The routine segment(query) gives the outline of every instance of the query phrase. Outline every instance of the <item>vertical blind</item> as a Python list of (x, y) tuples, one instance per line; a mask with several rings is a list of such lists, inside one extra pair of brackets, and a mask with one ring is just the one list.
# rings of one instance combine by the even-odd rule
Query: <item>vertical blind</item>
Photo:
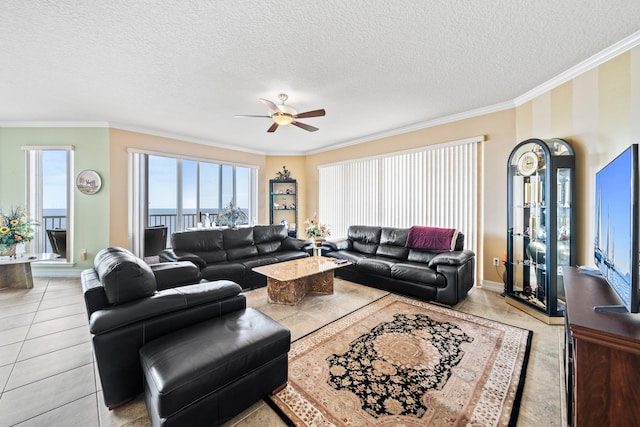
[(409, 227), (413, 225), (423, 225), (457, 229), (465, 234), (465, 248), (477, 251), (477, 197), (478, 179), (477, 175), (478, 145), (484, 137), (476, 137), (463, 140), (429, 146), (414, 150), (320, 166), (319, 171), (319, 220), (332, 228), (332, 238), (345, 237), (349, 225), (374, 225), (394, 227)]

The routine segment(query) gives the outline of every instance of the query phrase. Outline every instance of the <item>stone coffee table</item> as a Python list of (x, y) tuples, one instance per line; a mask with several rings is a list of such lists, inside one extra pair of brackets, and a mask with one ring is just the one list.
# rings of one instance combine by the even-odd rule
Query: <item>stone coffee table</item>
[(263, 266), (253, 268), (252, 270), (267, 277), (268, 302), (292, 305), (296, 305), (308, 293), (333, 294), (334, 270), (351, 264), (351, 262), (337, 263), (335, 258), (315, 256)]

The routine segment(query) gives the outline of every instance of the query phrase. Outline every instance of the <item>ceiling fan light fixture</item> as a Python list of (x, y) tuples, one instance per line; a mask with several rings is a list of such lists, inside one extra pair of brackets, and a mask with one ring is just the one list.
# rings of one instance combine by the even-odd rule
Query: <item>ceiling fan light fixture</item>
[(314, 132), (320, 129), (319, 128), (298, 121), (298, 119), (303, 119), (315, 117), (320, 117), (325, 115), (325, 110), (321, 109), (308, 111), (301, 113), (297, 113), (297, 111), (284, 103), (289, 97), (285, 94), (282, 93), (278, 95), (282, 105), (277, 105), (273, 102), (263, 98), (259, 98), (259, 101), (266, 105), (268, 111), (267, 115), (240, 115), (235, 117), (259, 117), (270, 118), (274, 123), (268, 128), (267, 132), (272, 133), (276, 131), (279, 126), (283, 126), (293, 124), (293, 125), (309, 132)]
[(272, 118), (274, 122), (281, 126), (284, 125), (288, 125), (292, 123), (294, 119), (293, 120), (293, 116), (287, 113), (276, 113), (272, 115)]

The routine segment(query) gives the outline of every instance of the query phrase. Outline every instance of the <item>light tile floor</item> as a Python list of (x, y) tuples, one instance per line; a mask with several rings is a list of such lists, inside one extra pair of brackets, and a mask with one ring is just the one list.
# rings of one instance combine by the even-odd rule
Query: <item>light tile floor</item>
[[(150, 426), (143, 396), (123, 407), (110, 412), (103, 404), (100, 384), (91, 348), (86, 316), (79, 279), (34, 278), (34, 288), (29, 290), (4, 289), (0, 294), (0, 426)], [(477, 288), (455, 309), (476, 315), (533, 330), (532, 350), (528, 367), (518, 426), (564, 426), (564, 409), (562, 374), (562, 350), (563, 328), (544, 324), (508, 305), (494, 292)], [(248, 306), (256, 307), (290, 329), (294, 340), (384, 295), (383, 291), (336, 279), (334, 295), (309, 295), (297, 306), (267, 304), (265, 288), (246, 292)], [(226, 426), (251, 426), (272, 427), (285, 425), (264, 402), (258, 402), (229, 422)]]

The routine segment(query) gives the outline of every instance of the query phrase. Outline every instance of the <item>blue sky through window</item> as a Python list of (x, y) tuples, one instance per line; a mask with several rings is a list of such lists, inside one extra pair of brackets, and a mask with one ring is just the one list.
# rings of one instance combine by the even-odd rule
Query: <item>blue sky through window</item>
[[(225, 209), (234, 198), (233, 173), (235, 168), (236, 175), (235, 204), (247, 212), (250, 206), (251, 180), (251, 168), (190, 160), (182, 160), (182, 204), (184, 213), (196, 213), (198, 205), (198, 195), (200, 200), (200, 212), (216, 213), (219, 208)], [(150, 213), (168, 213), (177, 211), (178, 183), (178, 160), (166, 157), (148, 155), (148, 208)], [(200, 181), (198, 194), (198, 172)]]
[(42, 153), (43, 205), (43, 215), (57, 215), (62, 216), (66, 215), (68, 182), (67, 173), (67, 150), (43, 150)]

